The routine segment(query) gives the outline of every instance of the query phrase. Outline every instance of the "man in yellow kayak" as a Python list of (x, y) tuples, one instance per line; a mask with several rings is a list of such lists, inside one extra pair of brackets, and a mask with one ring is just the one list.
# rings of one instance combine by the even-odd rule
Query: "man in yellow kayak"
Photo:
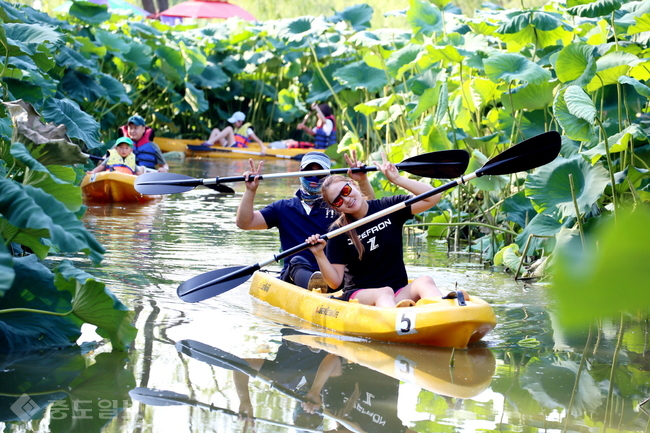
[(227, 147), (235, 147), (246, 148), (251, 141), (257, 142), (260, 146), (260, 153), (266, 154), (266, 147), (262, 140), (256, 135), (250, 122), (245, 122), (246, 116), (242, 111), (237, 111), (227, 120), (233, 126), (228, 126), (222, 130), (215, 128), (212, 130), (208, 140), (202, 143), (203, 146), (211, 146), (218, 144)]
[[(246, 179), (255, 175), (255, 180), (246, 183), (246, 190), (238, 207), (236, 221), (238, 227), (245, 230), (259, 230), (278, 227), (281, 245), (283, 251), (303, 242), (305, 238), (315, 233), (326, 233), (333, 222), (338, 218), (338, 213), (324, 204), (321, 193), (321, 186), (325, 176), (306, 176), (300, 178), (301, 187), (292, 198), (280, 200), (270, 204), (258, 211), (254, 211), (254, 201), (259, 182), (258, 176), (262, 174), (263, 164), (261, 160), (256, 168), (253, 159), (249, 159), (250, 169), (243, 174)], [(304, 288), (327, 287), (322, 278), (314, 255), (308, 250), (303, 250), (285, 261), (281, 274), (283, 280)], [(330, 170), (331, 164), (329, 156), (322, 152), (308, 152), (301, 161), (300, 171)], [(365, 172), (347, 174), (357, 181), (363, 194), (369, 198), (374, 198), (374, 193)], [(349, 167), (360, 167), (365, 165), (356, 159), (356, 152), (352, 152), (350, 156), (344, 155)]]

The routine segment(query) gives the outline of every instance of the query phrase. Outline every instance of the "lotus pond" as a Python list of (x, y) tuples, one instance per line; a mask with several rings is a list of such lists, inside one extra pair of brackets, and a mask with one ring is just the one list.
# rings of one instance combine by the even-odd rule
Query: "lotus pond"
[[(340, 419), (350, 431), (380, 432), (553, 431), (647, 431), (650, 417), (642, 404), (649, 395), (650, 368), (646, 322), (601, 323), (581, 333), (567, 334), (555, 321), (553, 300), (545, 285), (515, 281), (507, 274), (484, 268), (475, 257), (448, 257), (446, 241), (428, 241), (412, 229), (406, 239), (408, 268), (411, 275), (432, 274), (442, 288), (461, 287), (491, 303), (498, 317), (498, 326), (483, 342), (467, 351), (381, 344), (353, 340), (344, 341), (312, 329), (302, 329), (296, 320), (248, 296), (248, 282), (219, 296), (197, 304), (183, 303), (175, 294), (177, 286), (193, 276), (218, 268), (260, 262), (278, 250), (277, 234), (274, 230), (245, 232), (235, 227), (234, 216), (244, 185), (233, 183), (236, 195), (224, 195), (202, 188), (146, 204), (90, 205), (83, 221), (108, 251), (100, 267), (77, 263), (103, 281), (136, 315), (137, 338), (127, 352), (115, 352), (88, 326), (77, 347), (63, 351), (27, 352), (0, 359), (0, 424), (5, 432), (43, 431), (114, 432), (263, 432), (332, 431)], [(323, 388), (324, 416), (308, 415), (298, 400), (282, 391), (283, 384), (300, 389), (299, 378), (318, 367), (324, 359), (336, 361), (342, 375), (332, 375)], [(244, 172), (246, 160), (190, 160), (172, 166), (173, 171), (196, 177), (211, 177)], [(258, 192), (257, 206), (293, 194), (298, 184), (295, 179), (266, 180)], [(233, 355), (254, 365), (265, 362), (257, 379), (226, 368)], [(179, 349), (188, 339), (212, 349), (212, 357), (197, 358)], [(297, 161), (268, 161), (268, 172), (296, 171)], [(236, 415), (249, 397), (255, 422), (247, 421)], [(270, 387), (265, 379), (277, 380), (280, 386)]]

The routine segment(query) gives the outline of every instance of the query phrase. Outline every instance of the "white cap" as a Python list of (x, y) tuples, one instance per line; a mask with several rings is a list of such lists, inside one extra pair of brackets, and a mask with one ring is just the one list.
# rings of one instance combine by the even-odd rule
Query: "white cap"
[(229, 123), (234, 123), (238, 121), (244, 121), (246, 117), (244, 113), (240, 111), (238, 111), (234, 113), (233, 114), (229, 119), (227, 119)]
[(313, 151), (304, 155), (301, 161), (301, 170), (304, 170), (309, 164), (315, 163), (319, 165), (324, 169), (329, 170), (331, 167), (331, 162), (330, 158), (326, 154), (322, 152)]

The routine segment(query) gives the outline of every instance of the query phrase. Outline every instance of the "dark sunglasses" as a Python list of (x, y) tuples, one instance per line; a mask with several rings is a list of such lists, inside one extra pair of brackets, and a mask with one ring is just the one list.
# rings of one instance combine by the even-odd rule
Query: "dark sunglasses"
[(344, 197), (345, 197), (349, 196), (352, 192), (353, 188), (352, 187), (349, 183), (346, 183), (342, 188), (339, 195), (331, 202), (332, 207), (338, 208), (343, 205), (344, 201)]

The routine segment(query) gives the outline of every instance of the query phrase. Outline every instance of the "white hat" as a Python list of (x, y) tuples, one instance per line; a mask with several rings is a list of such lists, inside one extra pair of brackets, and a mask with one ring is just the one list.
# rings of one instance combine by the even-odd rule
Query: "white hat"
[(229, 123), (234, 123), (238, 121), (244, 121), (246, 117), (244, 113), (240, 111), (238, 111), (234, 113), (233, 114), (229, 119), (227, 119)]

